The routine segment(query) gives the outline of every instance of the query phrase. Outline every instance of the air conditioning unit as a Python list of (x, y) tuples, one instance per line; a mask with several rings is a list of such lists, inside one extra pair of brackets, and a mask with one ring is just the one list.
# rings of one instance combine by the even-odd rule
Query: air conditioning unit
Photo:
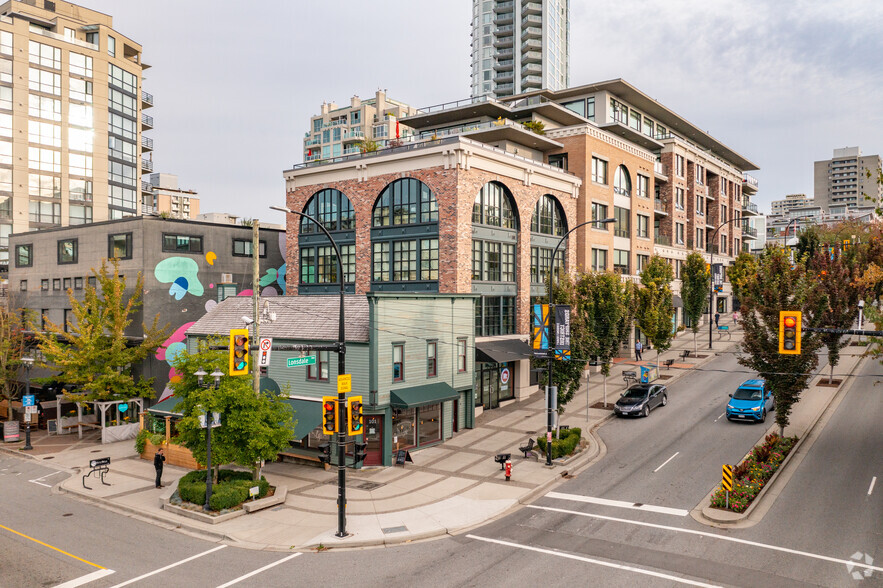
[(233, 274), (231, 273), (222, 273), (220, 283), (223, 284), (232, 284), (233, 282)]

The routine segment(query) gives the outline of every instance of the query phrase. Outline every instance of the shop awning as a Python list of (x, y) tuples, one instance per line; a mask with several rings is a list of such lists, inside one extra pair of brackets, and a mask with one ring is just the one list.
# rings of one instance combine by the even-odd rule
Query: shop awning
[(168, 416), (177, 417), (184, 416), (177, 408), (182, 399), (176, 396), (171, 396), (165, 400), (147, 409), (149, 413), (155, 416), (164, 417)]
[(500, 339), (480, 342), (476, 342), (476, 360), (480, 362), (493, 363), (504, 363), (517, 360), (526, 359), (533, 357), (533, 349), (525, 342), (518, 339)]
[(299, 399), (284, 398), (283, 401), (290, 405), (295, 412), (294, 417), (296, 421), (294, 439), (301, 439), (309, 434), (312, 430), (321, 425), (322, 417), (322, 403), (318, 399), (315, 401)]
[(390, 391), (390, 405), (395, 408), (410, 408), (423, 406), (440, 403), (449, 400), (457, 399), (459, 395), (449, 384), (441, 382), (419, 386), (394, 390)]
[(680, 296), (677, 295), (673, 295), (673, 306), (676, 308), (683, 308), (683, 302)]

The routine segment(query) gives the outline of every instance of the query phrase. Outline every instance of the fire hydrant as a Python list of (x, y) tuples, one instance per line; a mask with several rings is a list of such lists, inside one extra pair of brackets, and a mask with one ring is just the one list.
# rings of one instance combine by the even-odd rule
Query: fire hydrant
[(505, 463), (505, 478), (507, 482), (511, 480), (510, 479), (512, 472), (512, 464), (511, 460), (507, 460)]

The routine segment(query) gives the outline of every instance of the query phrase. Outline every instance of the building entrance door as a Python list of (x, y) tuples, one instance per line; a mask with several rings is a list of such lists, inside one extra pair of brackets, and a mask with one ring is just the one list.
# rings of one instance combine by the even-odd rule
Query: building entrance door
[(493, 409), (499, 407), (500, 383), (499, 376), (500, 372), (498, 367), (495, 363), (482, 369), (481, 385), (482, 395), (482, 404), (485, 409)]
[(367, 445), (366, 457), (364, 461), (364, 465), (382, 465), (383, 427), (384, 415), (366, 415), (365, 419), (366, 423), (365, 437), (365, 441)]

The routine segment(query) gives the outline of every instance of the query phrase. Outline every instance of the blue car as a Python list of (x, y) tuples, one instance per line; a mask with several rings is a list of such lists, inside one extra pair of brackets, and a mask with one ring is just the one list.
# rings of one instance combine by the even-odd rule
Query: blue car
[(751, 379), (742, 383), (734, 394), (730, 394), (730, 399), (726, 408), (726, 416), (729, 421), (744, 420), (763, 423), (768, 413), (775, 410), (775, 403), (770, 386), (764, 379)]

